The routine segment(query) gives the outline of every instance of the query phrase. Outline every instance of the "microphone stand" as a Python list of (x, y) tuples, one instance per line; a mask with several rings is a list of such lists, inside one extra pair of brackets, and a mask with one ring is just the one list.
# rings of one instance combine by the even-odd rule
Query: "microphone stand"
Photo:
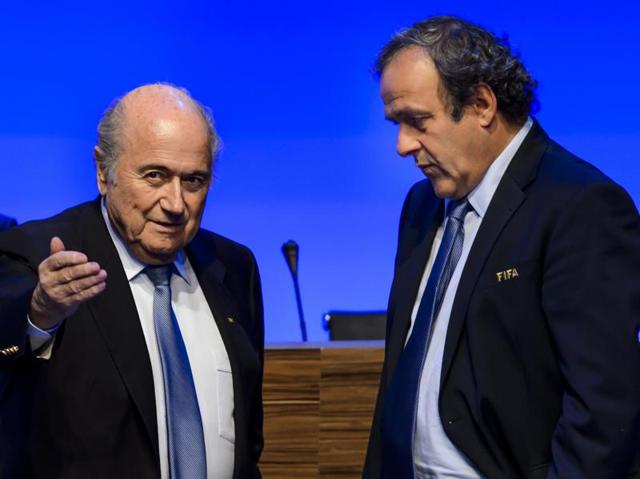
[(299, 319), (299, 323), (303, 342), (307, 342), (307, 335), (306, 324), (304, 316), (298, 279), (297, 272), (298, 250), (298, 244), (294, 241), (290, 240), (282, 245), (282, 251), (292, 276), (293, 280)]
[(300, 328), (303, 342), (307, 342), (307, 337), (306, 324), (304, 316), (303, 311), (299, 286), (297, 278), (297, 274), (294, 277), (294, 287), (299, 318)]

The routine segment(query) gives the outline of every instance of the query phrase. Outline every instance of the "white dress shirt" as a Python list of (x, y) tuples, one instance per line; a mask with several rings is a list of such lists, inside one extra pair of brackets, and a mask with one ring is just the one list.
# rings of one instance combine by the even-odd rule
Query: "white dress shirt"
[[(177, 274), (172, 275), (170, 283), (173, 307), (187, 351), (203, 423), (208, 479), (225, 479), (233, 477), (235, 448), (234, 395), (231, 369), (228, 355), (216, 323), (191, 265), (185, 254), (181, 251), (174, 263)], [(143, 271), (146, 266), (131, 254), (112, 226), (103, 204), (102, 214), (118, 254), (130, 286), (142, 328), (150, 360), (154, 385), (161, 475), (161, 479), (170, 479), (169, 468), (164, 384), (161, 361), (154, 328), (153, 313), (154, 285)], [(38, 357), (49, 359), (51, 352), (51, 334), (38, 328), (29, 321), (28, 332), (33, 350), (45, 345)]]
[[(455, 296), (464, 267), (478, 230), (500, 181), (515, 154), (532, 126), (530, 117), (503, 151), (490, 166), (481, 181), (467, 196), (472, 209), (466, 216), (464, 222), (464, 241), (461, 255), (445, 292), (441, 307), (432, 325), (432, 333), (421, 375), (418, 396), (416, 427), (414, 439), (414, 460), (417, 479), (437, 478), (466, 479), (477, 479), (482, 477), (465, 455), (450, 441), (443, 428), (438, 408), (441, 371), (446, 335)], [(411, 325), (407, 340), (411, 334), (423, 293), (444, 233), (444, 222), (437, 230), (426, 267), (424, 271), (412, 312)]]

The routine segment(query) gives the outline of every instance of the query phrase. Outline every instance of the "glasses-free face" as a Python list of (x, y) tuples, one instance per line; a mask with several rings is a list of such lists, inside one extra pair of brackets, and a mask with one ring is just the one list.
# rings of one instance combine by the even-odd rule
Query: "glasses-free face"
[(453, 119), (443, 96), (438, 72), (429, 56), (420, 47), (409, 47), (396, 54), (382, 72), (380, 85), (386, 118), (398, 126), (397, 151), (402, 157), (412, 156), (417, 166), (430, 180), (438, 197), (458, 199), (468, 194), (481, 180), (495, 156), (487, 155), (486, 136), (482, 115), (474, 106), (466, 107), (459, 122)]
[[(201, 117), (194, 110), (186, 109), (159, 115), (134, 125), (132, 121), (126, 121), (122, 141), (122, 152), (116, 164), (114, 177), (109, 180), (103, 172), (99, 172), (98, 181), (101, 194), (106, 197), (106, 204), (112, 223), (133, 254), (142, 261), (149, 264), (166, 264), (173, 261), (178, 251), (189, 243), (198, 231), (211, 179), (211, 161), (208, 145), (207, 131)], [(128, 119), (134, 116), (128, 112)]]

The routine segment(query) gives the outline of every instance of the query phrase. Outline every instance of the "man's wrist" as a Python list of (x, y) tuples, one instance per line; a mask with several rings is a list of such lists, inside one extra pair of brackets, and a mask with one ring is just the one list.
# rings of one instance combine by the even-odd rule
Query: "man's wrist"
[(28, 314), (29, 320), (33, 325), (43, 331), (47, 331), (51, 330), (54, 331), (58, 329), (64, 318), (60, 319), (51, 319), (51, 314), (43, 303), (41, 296), (42, 293), (40, 288), (40, 284), (38, 284), (33, 293), (31, 301), (30, 310)]
[(53, 335), (60, 327), (63, 321), (54, 324), (53, 326), (45, 327), (33, 320), (31, 316), (28, 313), (27, 317), (29, 325), (29, 332), (33, 332), (34, 330), (43, 334)]
[(31, 350), (39, 359), (50, 359), (51, 355), (51, 349), (56, 332), (62, 323), (61, 322), (51, 328), (43, 329), (34, 324), (31, 318), (27, 314), (28, 325), (27, 330), (27, 334)]
[(44, 320), (37, 315), (30, 312), (28, 316), (30, 323), (35, 327), (45, 332), (55, 332), (62, 324), (63, 320), (57, 321)]

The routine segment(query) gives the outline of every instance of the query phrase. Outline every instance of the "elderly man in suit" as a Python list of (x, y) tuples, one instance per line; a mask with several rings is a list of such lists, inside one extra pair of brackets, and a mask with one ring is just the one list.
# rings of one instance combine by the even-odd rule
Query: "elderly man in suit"
[(598, 170), (553, 142), (530, 115), (535, 83), (519, 59), (512, 55), (507, 44), (486, 30), (455, 17), (433, 17), (396, 35), (382, 50), (376, 62), (386, 117), (398, 126), (397, 146), (398, 154), (412, 158), (427, 178), (412, 187), (402, 209), (394, 279), (389, 301), (385, 359), (364, 474), (364, 478), (618, 478), (639, 476), (640, 412), (640, 218), (628, 194)]
[(8, 217), (4, 215), (0, 214), (0, 231), (3, 231), (8, 229), (16, 225), (16, 223), (15, 219)]
[(101, 478), (259, 478), (257, 464), (262, 446), (262, 417), (261, 394), (263, 351), (263, 323), (260, 281), (254, 257), (247, 248), (200, 227), (218, 141), (210, 116), (186, 91), (163, 83), (135, 88), (107, 110), (99, 125), (95, 156), (100, 199), (71, 208), (48, 220), (29, 222), (1, 236), (0, 243), (0, 477)]

